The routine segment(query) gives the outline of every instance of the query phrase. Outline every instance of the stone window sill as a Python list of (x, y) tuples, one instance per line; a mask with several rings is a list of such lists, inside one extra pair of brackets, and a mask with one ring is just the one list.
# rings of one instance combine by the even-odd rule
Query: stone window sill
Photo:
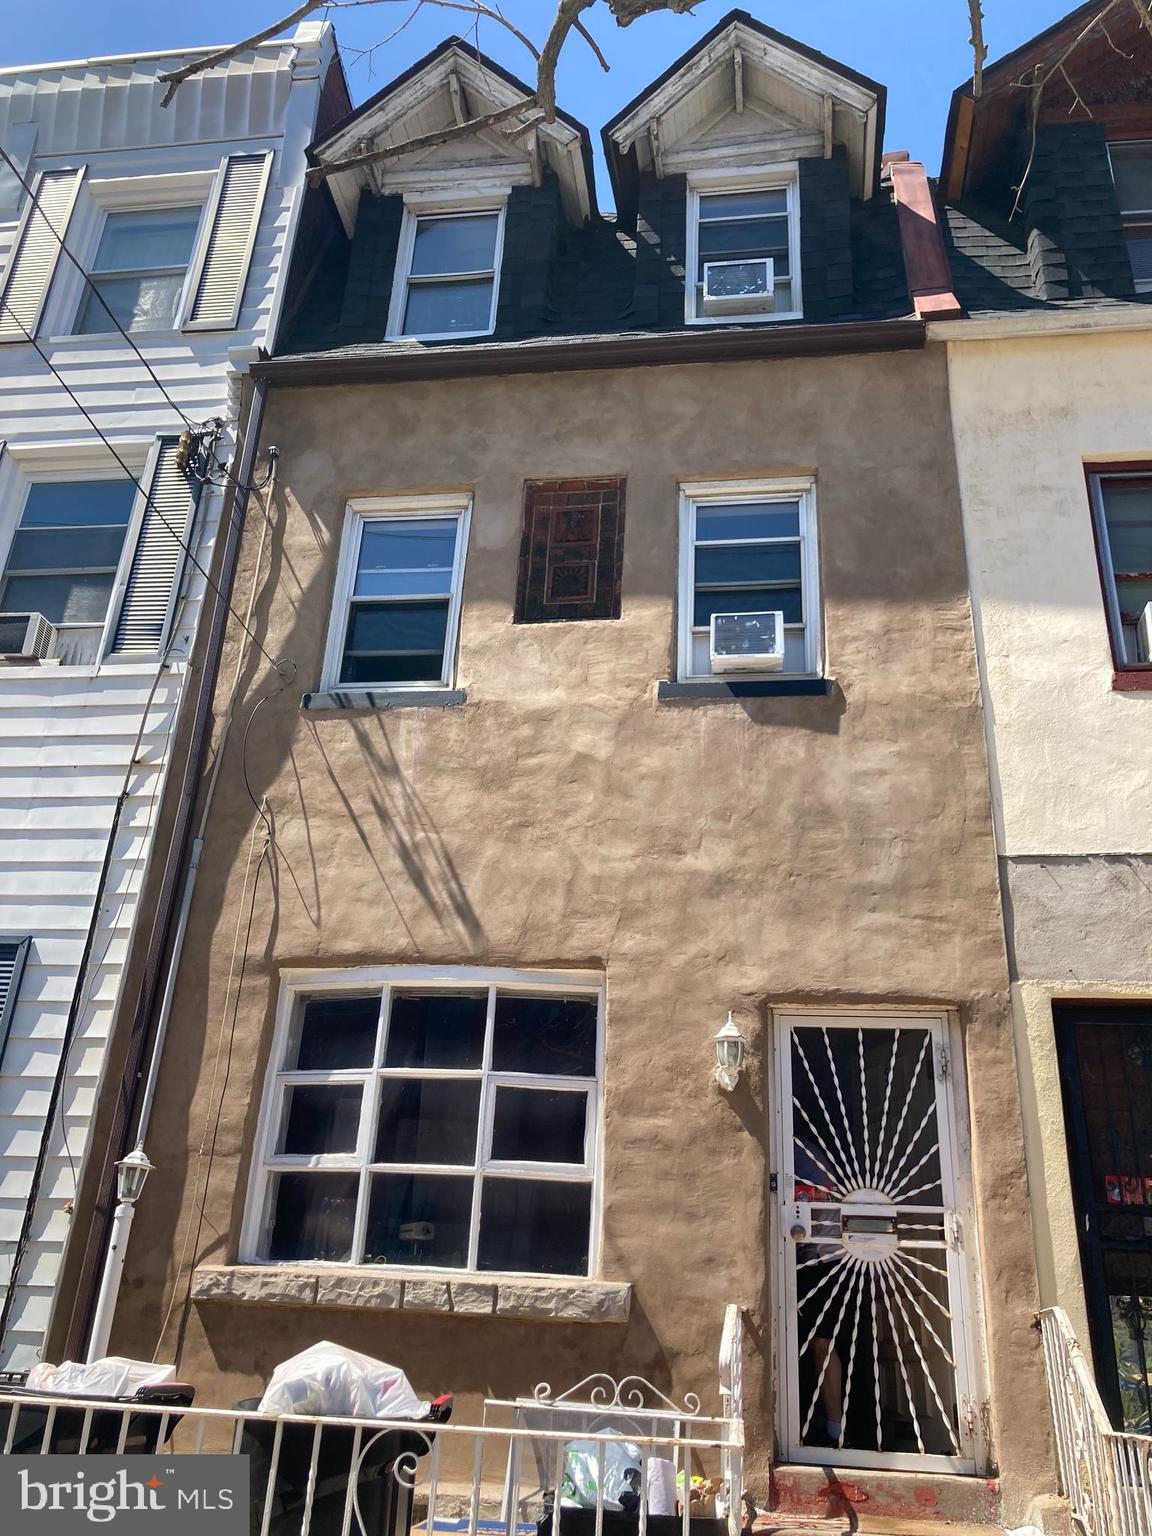
[(835, 684), (829, 678), (798, 677), (789, 678), (746, 680), (724, 680), (662, 681), (658, 682), (657, 697), (659, 702), (705, 700), (749, 697), (828, 696), (833, 692)]
[(237, 1265), (199, 1267), (193, 1275), (192, 1294), (194, 1301), (344, 1309), (399, 1310), (412, 1312), (597, 1323), (627, 1321), (630, 1309), (632, 1285), (591, 1279), (520, 1276), (430, 1276), (419, 1269)]
[(440, 708), (463, 705), (468, 697), (464, 690), (438, 689), (416, 691), (377, 691), (363, 690), (308, 693), (302, 696), (301, 707), (304, 711), (334, 713), (379, 711), (401, 708), (433, 707)]
[(1112, 691), (1131, 692), (1152, 692), (1152, 668), (1129, 669), (1114, 671), (1112, 682)]

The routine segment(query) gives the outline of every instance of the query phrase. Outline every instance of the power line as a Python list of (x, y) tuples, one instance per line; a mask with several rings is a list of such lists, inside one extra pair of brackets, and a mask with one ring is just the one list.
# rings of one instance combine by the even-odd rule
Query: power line
[[(190, 545), (159, 509), (149, 492), (145, 491), (140, 479), (129, 467), (118, 451), (33, 336), (28, 331), (6, 300), (0, 300), (27, 340), (120, 466), (126, 476), (144, 498), (147, 506), (172, 536), (212, 591), (223, 601), (229, 613), (241, 627), (272, 668), (283, 675), (284, 661), (274, 659), (234, 608), (222, 590), (197, 558)], [(237, 489), (244, 489), (234, 480)]]

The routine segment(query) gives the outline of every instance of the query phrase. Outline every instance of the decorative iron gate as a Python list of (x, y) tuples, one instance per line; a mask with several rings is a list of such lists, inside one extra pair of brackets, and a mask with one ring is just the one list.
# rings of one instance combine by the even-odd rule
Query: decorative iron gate
[(778, 1043), (781, 1150), (780, 1213), (786, 1454), (793, 1460), (854, 1466), (977, 1471), (976, 1412), (972, 1389), (965, 1272), (956, 1186), (956, 1148), (944, 1017), (781, 1015)]

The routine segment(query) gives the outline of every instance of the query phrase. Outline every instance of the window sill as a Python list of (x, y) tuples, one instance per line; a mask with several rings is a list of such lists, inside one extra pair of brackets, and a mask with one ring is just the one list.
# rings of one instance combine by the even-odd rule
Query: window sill
[(198, 1267), (193, 1274), (192, 1296), (195, 1301), (302, 1307), (385, 1310), (589, 1323), (626, 1322), (630, 1311), (632, 1285), (591, 1279), (488, 1275), (450, 1276), (388, 1266), (351, 1267), (234, 1265)]
[(703, 680), (663, 681), (658, 682), (657, 697), (659, 702), (702, 700), (751, 697), (829, 696), (836, 686), (830, 678), (802, 677), (781, 677), (772, 679), (724, 680), (716, 678)]
[(373, 711), (425, 707), (442, 708), (463, 705), (467, 699), (466, 691), (457, 689), (431, 688), (424, 690), (344, 690), (303, 694), (300, 709), (311, 712), (342, 713), (354, 711)]
[(1120, 692), (1152, 692), (1152, 668), (1135, 669), (1114, 671), (1112, 679), (1112, 690)]

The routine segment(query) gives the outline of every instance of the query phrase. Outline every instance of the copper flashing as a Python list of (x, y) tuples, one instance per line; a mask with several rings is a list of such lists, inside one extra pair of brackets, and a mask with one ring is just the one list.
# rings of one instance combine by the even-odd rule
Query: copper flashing
[(923, 165), (915, 161), (894, 159), (887, 164), (898, 215), (898, 225), (908, 284), (917, 317), (924, 319), (946, 319), (961, 315), (962, 308), (953, 290), (953, 279), (943, 241), (932, 191)]

